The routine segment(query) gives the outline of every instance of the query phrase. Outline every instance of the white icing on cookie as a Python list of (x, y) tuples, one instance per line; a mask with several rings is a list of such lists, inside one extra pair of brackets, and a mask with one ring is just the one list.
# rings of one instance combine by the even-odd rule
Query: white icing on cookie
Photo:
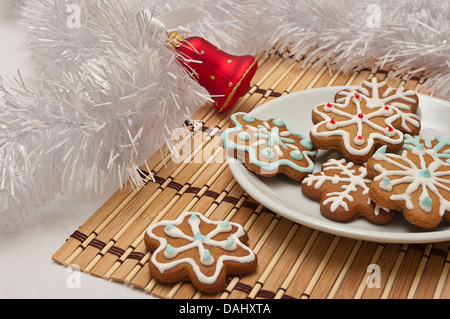
[[(404, 201), (407, 209), (412, 210), (416, 208), (412, 200), (412, 195), (419, 191), (419, 206), (425, 213), (431, 213), (433, 202), (431, 195), (439, 200), (439, 213), (442, 217), (446, 211), (450, 211), (450, 165), (440, 160), (437, 156), (435, 150), (415, 147), (408, 150), (405, 150), (400, 154), (385, 153), (386, 148), (380, 148), (372, 158), (379, 162), (374, 165), (374, 169), (380, 173), (373, 181), (378, 182), (380, 188), (393, 193), (389, 197), (391, 201)], [(402, 184), (408, 184), (407, 189), (398, 193), (395, 192), (395, 187)], [(393, 165), (396, 169), (387, 169), (381, 164), (384, 162)]]
[[(365, 81), (364, 84), (371, 89), (371, 92), (364, 87), (360, 87), (356, 89), (345, 90), (338, 92), (342, 97), (338, 98), (335, 103), (329, 103), (317, 107), (312, 111), (318, 115), (324, 120), (312, 127), (311, 134), (315, 137), (327, 137), (338, 136), (342, 137), (346, 150), (351, 154), (357, 156), (364, 156), (369, 154), (373, 148), (375, 141), (379, 140), (387, 144), (397, 145), (403, 143), (403, 132), (411, 132), (408, 124), (418, 128), (420, 127), (419, 117), (411, 112), (410, 107), (406, 104), (398, 101), (412, 103), (416, 103), (412, 96), (414, 96), (416, 92), (400, 88), (395, 91), (388, 88), (381, 98), (379, 95), (379, 89), (387, 85), (385, 82), (378, 83), (375, 77), (370, 81)], [(344, 129), (342, 129), (355, 124), (357, 131), (355, 136), (350, 136), (350, 133)], [(363, 131), (366, 125), (376, 132), (370, 133), (366, 138), (360, 139), (366, 135)], [(401, 118), (401, 130), (394, 128), (393, 123)], [(361, 106), (361, 101), (365, 101), (366, 106), (370, 112), (363, 113)], [(385, 117), (384, 124), (380, 125), (379, 121), (372, 121), (372, 119)], [(319, 127), (325, 126), (327, 131), (319, 132)], [(337, 116), (345, 118), (345, 120), (336, 120)], [(322, 112), (319, 108), (324, 108)]]
[[(155, 224), (147, 229), (147, 234), (150, 238), (158, 241), (160, 245), (152, 255), (151, 261), (158, 269), (162, 273), (183, 263), (188, 263), (192, 268), (198, 280), (205, 284), (213, 284), (217, 279), (226, 261), (234, 261), (240, 263), (246, 263), (253, 262), (256, 257), (252, 250), (241, 242), (240, 238), (246, 234), (243, 228), (240, 224), (225, 221), (219, 222), (209, 220), (200, 213), (195, 213), (187, 212), (182, 214), (175, 221), (162, 221)], [(178, 254), (193, 249), (197, 250), (199, 255), (201, 264), (205, 266), (211, 266), (216, 265), (215, 271), (212, 276), (208, 276), (203, 273), (200, 267), (193, 258), (174, 259)], [(164, 230), (165, 235), (172, 238), (181, 238), (187, 240), (189, 244), (179, 247), (170, 246), (166, 238), (156, 236), (153, 232), (156, 227), (165, 227)], [(240, 247), (248, 253), (241, 257), (229, 255), (225, 253), (221, 255), (215, 260), (207, 247), (219, 247), (226, 252), (234, 252)], [(185, 233), (177, 227), (183, 223), (187, 217), (193, 236)], [(201, 223), (204, 223), (217, 226), (212, 231), (206, 234), (202, 234), (200, 230)], [(222, 233), (230, 233), (226, 240), (218, 241), (214, 239), (217, 235)], [(157, 260), (157, 256), (162, 253), (168, 260), (173, 259), (173, 261), (162, 263)], [(233, 226), (238, 229), (232, 234)]]
[[(372, 181), (367, 176), (367, 170), (365, 166), (361, 166), (358, 170), (354, 169), (356, 165), (352, 162), (348, 162), (344, 159), (330, 159), (322, 165), (322, 171), (318, 174), (310, 174), (303, 180), (303, 184), (310, 186), (315, 182), (314, 189), (320, 189), (324, 183), (328, 181), (334, 184), (342, 183), (341, 190), (342, 191), (332, 192), (325, 194), (326, 200), (322, 203), (325, 205), (331, 203), (330, 210), (331, 212), (335, 212), (340, 206), (349, 212), (348, 202), (353, 203), (354, 199), (352, 193), (357, 192), (359, 186), (363, 191), (362, 194), (367, 195), (368, 199), (367, 205), (371, 205), (371, 200), (368, 195), (369, 191), (369, 186)], [(329, 176), (324, 173), (329, 170), (335, 170), (340, 171), (339, 175)], [(379, 216), (380, 206), (376, 204), (374, 214)], [(389, 211), (388, 209), (383, 208), (384, 210)]]

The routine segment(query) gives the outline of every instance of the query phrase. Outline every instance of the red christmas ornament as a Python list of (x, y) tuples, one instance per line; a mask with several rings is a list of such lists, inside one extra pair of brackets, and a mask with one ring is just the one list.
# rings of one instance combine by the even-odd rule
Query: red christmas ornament
[(173, 32), (169, 37), (173, 46), (180, 55), (180, 62), (192, 75), (198, 83), (204, 87), (209, 93), (214, 101), (215, 108), (220, 112), (225, 112), (231, 109), (238, 99), (247, 93), (250, 87), (250, 83), (257, 69), (258, 65), (255, 57), (247, 55), (243, 56), (237, 56), (229, 54), (216, 47), (201, 37), (192, 37), (185, 39)]

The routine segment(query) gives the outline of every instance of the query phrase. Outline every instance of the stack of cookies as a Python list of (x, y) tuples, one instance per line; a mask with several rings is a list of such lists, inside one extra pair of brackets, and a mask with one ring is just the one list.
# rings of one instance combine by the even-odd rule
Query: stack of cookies
[[(376, 224), (385, 224), (391, 221), (398, 212), (402, 212), (406, 220), (415, 225), (427, 229), (435, 228), (443, 219), (450, 222), (450, 138), (438, 137), (431, 139), (420, 139), (421, 123), (418, 114), (419, 99), (415, 92), (404, 88), (394, 89), (374, 78), (359, 87), (345, 88), (336, 94), (333, 101), (327, 101), (314, 108), (312, 112), (313, 127), (308, 138), (293, 131), (289, 124), (279, 119), (260, 120), (244, 113), (237, 113), (231, 116), (235, 127), (226, 130), (222, 135), (224, 147), (236, 157), (242, 159), (248, 169), (260, 175), (270, 177), (281, 173), (301, 182), (303, 194), (320, 203), (320, 212), (328, 218), (340, 222), (350, 222), (361, 215)], [(340, 156), (325, 161), (319, 172), (314, 172), (317, 150), (337, 150)]]

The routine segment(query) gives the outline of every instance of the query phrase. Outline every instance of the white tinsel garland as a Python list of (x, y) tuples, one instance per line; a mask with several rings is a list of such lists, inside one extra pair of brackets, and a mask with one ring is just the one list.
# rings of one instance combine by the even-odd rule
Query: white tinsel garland
[(30, 1), (24, 9), (24, 22), (28, 27), (28, 44), (38, 65), (37, 71), (39, 86), (28, 85), (22, 78), (4, 80), (2, 85), (3, 101), (0, 105), (0, 160), (0, 209), (3, 226), (12, 220), (16, 223), (22, 217), (58, 194), (70, 194), (77, 190), (87, 193), (101, 193), (106, 185), (113, 183), (119, 186), (129, 178), (136, 185), (142, 181), (138, 170), (164, 143), (170, 143), (170, 133), (191, 118), (194, 111), (207, 101), (203, 91), (175, 61), (176, 54), (167, 47), (165, 36), (149, 29), (150, 18), (143, 11), (132, 8), (124, 1), (71, 1), (82, 9), (82, 20), (85, 28), (69, 28), (67, 21), (67, 6), (65, 1)]
[[(26, 79), (1, 80), (4, 97), (0, 104), (0, 225), (21, 217), (57, 194), (69, 194), (77, 188), (85, 192), (100, 192), (107, 183), (121, 183), (127, 179), (139, 183), (138, 169), (161, 145), (169, 141), (170, 131), (176, 128), (207, 100), (205, 93), (174, 61), (175, 53), (167, 48), (164, 34), (156, 33), (149, 28), (150, 15), (158, 16), (192, 3), (186, 0), (29, 0), (22, 3), (21, 13), (27, 34), (27, 44), (35, 62), (38, 86)], [(184, 35), (200, 35), (230, 54), (255, 54), (273, 47), (283, 50), (288, 48), (295, 57), (303, 56), (305, 63), (312, 62), (345, 72), (391, 64), (399, 74), (414, 75), (422, 71), (427, 78), (425, 83), (436, 96), (450, 99), (450, 41), (450, 5), (448, 1), (402, 0), (393, 2), (377, 0), (280, 0), (275, 2), (267, 0), (197, 0), (196, 5), (208, 12), (208, 16), (177, 29)], [(72, 28), (67, 24), (68, 5), (74, 5), (81, 9), (81, 28)]]

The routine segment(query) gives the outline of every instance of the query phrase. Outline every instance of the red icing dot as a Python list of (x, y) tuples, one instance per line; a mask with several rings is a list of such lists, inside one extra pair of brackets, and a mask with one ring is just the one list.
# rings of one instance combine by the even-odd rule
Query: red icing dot
[(387, 105), (385, 106), (384, 107), (385, 110), (389, 110), (389, 108)]
[(330, 103), (326, 103), (328, 104), (326, 106), (331, 108), (332, 107), (334, 106)]
[(355, 93), (355, 97), (356, 99), (360, 99), (360, 95), (357, 93)]
[(359, 135), (357, 137), (358, 140), (363, 140), (363, 137)]
[(361, 113), (359, 113), (358, 116), (361, 120), (362, 119), (364, 115)]
[(336, 123), (333, 117), (330, 121), (331, 124), (335, 124)]
[(388, 125), (387, 127), (389, 132), (392, 132), (393, 130), (393, 128), (392, 127)]

